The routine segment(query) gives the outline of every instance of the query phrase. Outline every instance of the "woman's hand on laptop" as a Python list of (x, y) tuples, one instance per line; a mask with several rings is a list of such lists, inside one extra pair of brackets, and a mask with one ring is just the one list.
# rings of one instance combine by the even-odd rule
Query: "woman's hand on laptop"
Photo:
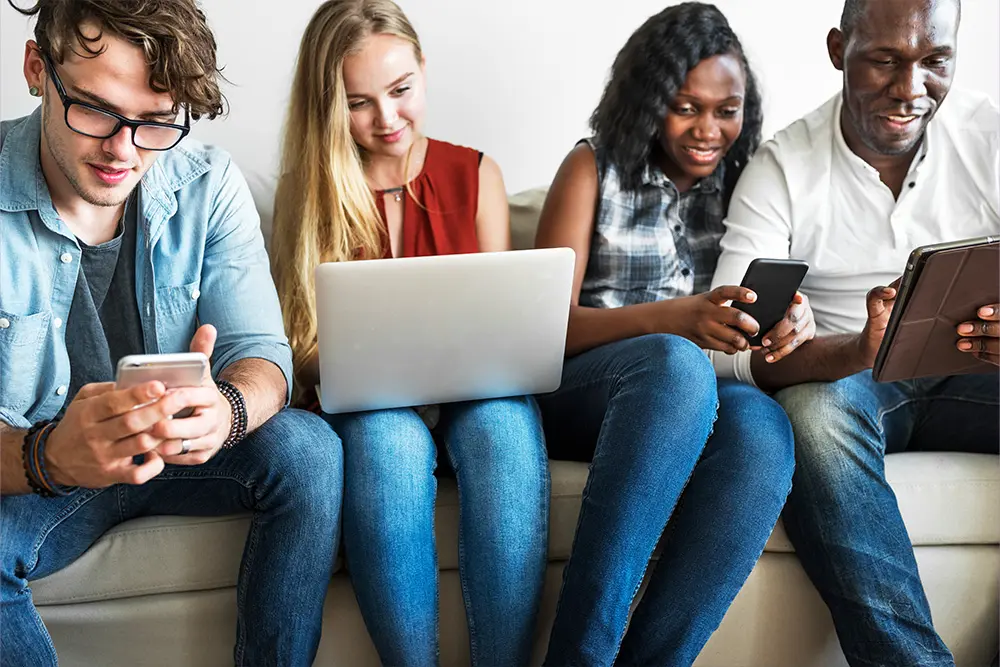
[(762, 339), (763, 346), (762, 351), (768, 363), (774, 363), (789, 355), (804, 343), (814, 338), (816, 333), (816, 326), (813, 312), (809, 303), (808, 297), (800, 292), (796, 292), (784, 318), (769, 332)]
[(1000, 366), (1000, 304), (992, 304), (980, 308), (977, 312), (979, 319), (958, 325), (957, 332), (960, 337), (956, 344), (959, 350), (970, 353), (982, 360)]

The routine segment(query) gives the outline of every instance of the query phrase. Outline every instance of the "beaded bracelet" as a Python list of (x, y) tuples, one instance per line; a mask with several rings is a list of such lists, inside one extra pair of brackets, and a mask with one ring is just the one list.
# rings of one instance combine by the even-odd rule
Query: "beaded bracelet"
[(32, 426), (24, 436), (22, 447), (22, 456), (26, 479), (32, 492), (47, 498), (69, 495), (76, 491), (78, 487), (55, 484), (51, 479), (45, 466), (45, 448), (49, 436), (59, 422), (52, 420), (43, 420)]
[(232, 423), (230, 433), (221, 448), (229, 449), (239, 442), (246, 436), (248, 425), (248, 418), (245, 399), (241, 391), (231, 383), (219, 379), (216, 383), (219, 390), (226, 398), (230, 405), (232, 413)]

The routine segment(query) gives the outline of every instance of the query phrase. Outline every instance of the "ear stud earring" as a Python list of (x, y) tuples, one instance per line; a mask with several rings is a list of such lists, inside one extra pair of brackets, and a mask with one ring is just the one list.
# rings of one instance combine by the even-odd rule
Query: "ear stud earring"
[(29, 94), (34, 97), (38, 97), (42, 94), (41, 93), (40, 89), (36, 86), (31, 86), (29, 89)]

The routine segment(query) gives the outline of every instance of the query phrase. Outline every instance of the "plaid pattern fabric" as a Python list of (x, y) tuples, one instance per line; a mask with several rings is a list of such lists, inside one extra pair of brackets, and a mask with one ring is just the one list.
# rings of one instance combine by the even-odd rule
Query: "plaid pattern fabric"
[(612, 308), (692, 295), (709, 290), (720, 251), (719, 244), (724, 231), (723, 222), (722, 167), (710, 178), (702, 180), (686, 193), (679, 193), (673, 183), (657, 168), (647, 166), (639, 192), (622, 191), (616, 172), (596, 140), (587, 139), (596, 156), (600, 189), (588, 262), (580, 296), (580, 306)]

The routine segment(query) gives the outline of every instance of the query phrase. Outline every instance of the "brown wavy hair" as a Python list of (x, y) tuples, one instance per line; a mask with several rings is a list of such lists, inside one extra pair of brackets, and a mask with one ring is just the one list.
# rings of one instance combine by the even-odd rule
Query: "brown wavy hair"
[[(38, 0), (31, 7), (22, 8), (9, 0), (10, 5), (24, 16), (38, 16), (34, 31), (35, 40), (43, 52), (61, 64), (69, 51), (86, 58), (99, 56), (105, 48), (100, 43), (105, 30), (141, 48), (151, 69), (149, 85), (155, 92), (172, 94), (175, 110), (185, 106), (195, 120), (203, 116), (212, 119), (225, 113), (225, 99), (219, 88), (220, 71), (217, 66), (215, 38), (195, 0)], [(101, 32), (84, 31), (84, 25), (96, 25)]]

